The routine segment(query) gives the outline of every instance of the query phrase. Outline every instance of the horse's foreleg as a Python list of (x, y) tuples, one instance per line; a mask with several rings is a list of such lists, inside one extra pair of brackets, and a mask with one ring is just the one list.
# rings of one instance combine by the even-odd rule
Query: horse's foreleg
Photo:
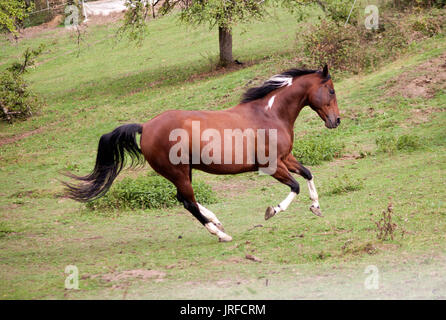
[(305, 167), (299, 162), (290, 154), (284, 162), (290, 172), (296, 173), (300, 175), (307, 180), (308, 190), (309, 188), (310, 199), (312, 200), (312, 204), (309, 209), (317, 216), (322, 216), (322, 212), (321, 212), (318, 199), (318, 194), (314, 182), (314, 178), (310, 170)]
[(287, 185), (291, 188), (291, 192), (289, 194), (281, 203), (274, 207), (268, 207), (265, 213), (265, 220), (269, 219), (278, 213), (286, 210), (292, 201), (297, 195), (299, 192), (299, 185), (297, 181), (293, 178), (285, 165), (281, 161), (278, 165), (276, 172), (272, 176), (276, 179), (282, 183)]

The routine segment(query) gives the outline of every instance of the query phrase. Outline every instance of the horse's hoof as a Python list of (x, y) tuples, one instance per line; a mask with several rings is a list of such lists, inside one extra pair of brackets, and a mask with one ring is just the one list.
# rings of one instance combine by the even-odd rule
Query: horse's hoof
[(265, 220), (267, 220), (274, 216), (276, 213), (273, 207), (271, 207), (271, 206), (267, 208), (265, 214)]
[(232, 241), (232, 237), (228, 235), (223, 235), (225, 236), (219, 237), (219, 242), (228, 242)]
[(220, 223), (216, 223), (218, 224), (215, 224), (218, 229), (223, 232), (224, 232), (224, 228), (222, 224)]
[(310, 208), (311, 212), (317, 216), (322, 217), (323, 217), (322, 213), (319, 207), (311, 206)]

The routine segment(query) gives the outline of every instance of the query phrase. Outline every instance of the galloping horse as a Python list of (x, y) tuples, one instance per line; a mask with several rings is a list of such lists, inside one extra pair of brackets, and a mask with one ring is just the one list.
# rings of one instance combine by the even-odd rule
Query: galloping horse
[[(310, 209), (315, 215), (322, 216), (312, 173), (291, 155), (294, 135), (294, 123), (303, 107), (308, 105), (320, 116), (328, 129), (336, 128), (340, 123), (340, 119), (334, 87), (326, 64), (322, 71), (318, 70), (291, 69), (269, 79), (260, 86), (248, 90), (239, 104), (229, 109), (220, 111), (195, 111), (173, 110), (164, 112), (144, 124), (129, 124), (120, 126), (100, 138), (95, 167), (89, 175), (83, 176), (67, 175), (80, 181), (78, 185), (66, 184), (68, 196), (75, 200), (83, 202), (97, 198), (105, 194), (125, 164), (125, 152), (131, 157), (131, 165), (143, 162), (142, 155), (156, 172), (172, 182), (177, 188), (177, 198), (207, 229), (210, 233), (217, 236), (220, 241), (231, 241), (232, 237), (225, 233), (223, 226), (214, 214), (196, 201), (191, 184), (192, 176), (192, 168), (215, 174), (233, 174), (264, 169), (274, 163), (273, 170), (270, 174), (276, 179), (291, 188), (291, 192), (281, 203), (274, 207), (268, 207), (265, 213), (266, 220), (286, 209), (299, 192), (299, 184), (290, 173), (297, 173), (307, 180), (312, 205)], [(232, 141), (242, 129), (246, 133), (242, 137), (242, 142), (232, 149)], [(275, 157), (266, 162), (260, 160), (259, 151)], [(225, 149), (218, 146), (219, 141), (218, 136), (225, 134)], [(141, 134), (139, 147), (136, 141), (137, 133)], [(227, 139), (227, 131), (233, 134)], [(267, 134), (262, 138), (258, 132)], [(224, 163), (216, 161), (225, 158)]]

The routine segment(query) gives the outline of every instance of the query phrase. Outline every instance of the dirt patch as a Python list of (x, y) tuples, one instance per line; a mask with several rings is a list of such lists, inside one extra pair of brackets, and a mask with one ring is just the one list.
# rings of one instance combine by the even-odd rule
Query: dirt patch
[(446, 53), (439, 56), (421, 64), (416, 67), (397, 76), (397, 77), (387, 81), (385, 87), (388, 88), (388, 95), (393, 96), (401, 95), (406, 98), (426, 98), (428, 99), (433, 97), (436, 91), (446, 89)]
[(155, 281), (162, 281), (166, 275), (166, 273), (161, 271), (154, 270), (138, 269), (133, 270), (126, 270), (121, 272), (117, 272), (99, 275), (94, 275), (88, 277), (91, 278), (99, 278), (105, 281), (109, 282), (116, 281), (120, 281), (130, 279), (143, 279), (141, 280), (155, 279)]
[(418, 125), (424, 123), (429, 122), (431, 118), (431, 114), (436, 113), (442, 112), (446, 111), (446, 109), (436, 108), (430, 108), (418, 109), (419, 108), (411, 110), (410, 116), (407, 121), (408, 122), (401, 125), (404, 127), (410, 127), (414, 125)]
[(213, 282), (206, 282), (190, 281), (185, 283), (186, 286), (212, 286), (216, 285), (219, 287), (227, 287), (225, 288), (231, 287), (235, 285), (241, 285), (249, 283), (249, 281), (245, 279), (223, 279)]
[(43, 132), (46, 128), (44, 127), (43, 127), (33, 130), (17, 135), (14, 136), (1, 139), (0, 140), (0, 146), (7, 144), (13, 143), (23, 139), (32, 135), (37, 134)]

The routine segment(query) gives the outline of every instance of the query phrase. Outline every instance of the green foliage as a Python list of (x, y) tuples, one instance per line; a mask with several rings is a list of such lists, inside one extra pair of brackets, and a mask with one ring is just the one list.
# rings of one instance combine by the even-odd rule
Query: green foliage
[(398, 151), (404, 151), (411, 152), (422, 148), (423, 144), (420, 138), (415, 135), (405, 134), (397, 137), (390, 135), (382, 135), (376, 139), (376, 143), (378, 148), (377, 151), (381, 153), (387, 153), (392, 154)]
[(443, 10), (422, 11), (416, 14), (387, 11), (380, 12), (379, 30), (367, 30), (363, 24), (340, 24), (335, 18), (322, 21), (318, 24), (309, 26), (303, 33), (299, 33), (299, 38), (303, 40), (297, 50), (303, 51), (305, 56), (303, 59), (305, 64), (319, 66), (327, 63), (338, 72), (348, 72), (357, 73), (374, 69), (385, 61), (396, 59), (400, 54), (404, 53), (411, 43), (427, 37), (431, 37), (443, 32), (446, 18)]
[(438, 19), (438, 17), (432, 16), (417, 16), (415, 20), (415, 21), (412, 22), (412, 28), (414, 31), (418, 31), (422, 33), (424, 35), (428, 37), (431, 37), (442, 32), (442, 23), (441, 19)]
[(421, 7), (426, 8), (430, 8), (435, 7), (440, 8), (445, 6), (446, 5), (446, 1), (444, 0), (395, 0), (394, 3), (395, 6), (401, 8), (406, 8), (409, 6)]
[(378, 137), (375, 141), (378, 148), (377, 147), (377, 152), (382, 153), (386, 153), (393, 154), (396, 150), (396, 143), (397, 139), (393, 136), (387, 135), (383, 135)]
[(362, 190), (364, 185), (362, 180), (358, 179), (353, 179), (348, 176), (349, 175), (344, 174), (343, 176), (339, 177), (336, 179), (330, 181), (330, 190), (327, 192), (323, 194), (328, 195), (337, 195), (355, 191)]
[(12, 65), (0, 74), (0, 118), (9, 122), (12, 122), (16, 119), (23, 119), (32, 116), (33, 113), (37, 111), (40, 106), (40, 103), (36, 96), (30, 91), (26, 82), (23, 77), (30, 66), (34, 65), (35, 59), (43, 50), (42, 44), (38, 49), (34, 50), (28, 47), (23, 54), (22, 61), (13, 63)]
[(5, 237), (7, 234), (15, 232), (5, 223), (6, 222), (0, 221), (0, 222), (0, 238)]
[(358, 3), (354, 6), (352, 12), (351, 9), (353, 4), (351, 0), (329, 0), (323, 2), (324, 11), (326, 16), (331, 20), (339, 24), (343, 24), (347, 22), (347, 18), (349, 24), (356, 24), (358, 19), (359, 13), (359, 8), (361, 7)]
[[(205, 1), (185, 1), (185, 5), (180, 15), (180, 20), (191, 25), (205, 23), (209, 24), (212, 29), (215, 26), (223, 27), (227, 29), (231, 29), (231, 26), (239, 22), (245, 22), (251, 19), (259, 19), (263, 17), (265, 13), (265, 7), (264, 2), (253, 0), (246, 0), (242, 1), (232, 0), (209, 0)], [(173, 1), (165, 1), (169, 3)]]
[(334, 158), (341, 156), (341, 154), (344, 148), (344, 144), (337, 141), (332, 135), (325, 134), (321, 135), (306, 136), (302, 138), (295, 139), (292, 152), (298, 161), (305, 165), (316, 165), (320, 164), (324, 161), (330, 161)]
[[(176, 198), (176, 189), (173, 184), (164, 178), (158, 175), (147, 176), (139, 177), (135, 179), (131, 178), (125, 178), (121, 181), (116, 183), (107, 194), (103, 197), (87, 203), (87, 207), (94, 210), (113, 209), (140, 209), (163, 208), (167, 208), (181, 205)], [(209, 185), (201, 181), (194, 181), (192, 184), (197, 202), (204, 204), (209, 204), (217, 202), (217, 197)]]
[(360, 37), (355, 27), (348, 25), (344, 27), (331, 20), (323, 20), (320, 24), (311, 26), (302, 34), (303, 52), (307, 59), (309, 65), (322, 65), (326, 63), (334, 69), (343, 70), (357, 69), (362, 63), (361, 61), (362, 57), (358, 53), (360, 46)]
[(420, 137), (414, 135), (410, 135), (408, 134), (406, 135), (402, 135), (398, 138), (396, 142), (396, 146), (397, 150), (404, 151), (410, 151), (408, 152), (414, 151), (419, 149), (423, 147)]
[(125, 4), (127, 9), (124, 15), (124, 21), (120, 28), (118, 29), (117, 34), (119, 38), (126, 33), (130, 41), (134, 41), (139, 45), (141, 45), (144, 39), (148, 29), (146, 22), (149, 13), (151, 9), (150, 0), (127, 0)]
[(31, 3), (28, 5), (25, 0), (0, 0), (0, 31), (9, 32), (16, 36), (23, 20), (27, 17), (29, 12), (33, 10), (34, 5)]

